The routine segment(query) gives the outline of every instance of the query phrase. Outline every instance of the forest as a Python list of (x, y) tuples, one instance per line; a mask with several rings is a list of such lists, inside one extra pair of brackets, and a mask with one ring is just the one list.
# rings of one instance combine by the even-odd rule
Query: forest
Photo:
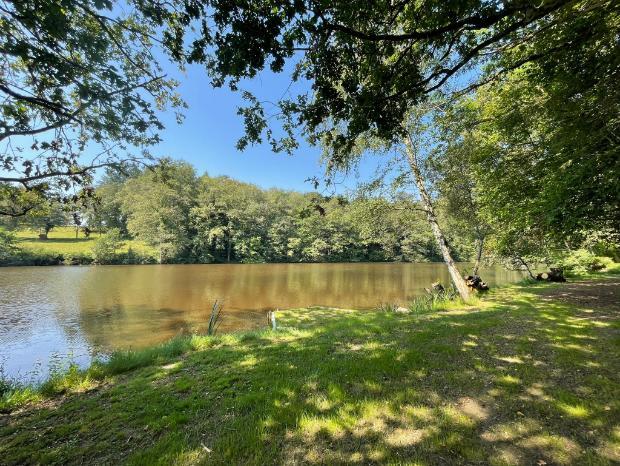
[[(71, 226), (78, 231), (76, 236), (98, 232), (106, 233), (95, 244), (108, 243), (108, 250), (95, 247), (95, 258), (99, 263), (148, 262), (154, 260), (161, 263), (214, 263), (406, 261), (411, 262), (440, 261), (441, 257), (414, 195), (403, 193), (389, 200), (381, 196), (326, 196), (315, 192), (303, 193), (273, 189), (266, 190), (225, 177), (198, 176), (188, 163), (167, 161), (155, 169), (134, 169), (125, 174), (109, 171), (96, 187), (96, 196), (80, 211), (68, 209), (60, 203), (46, 204), (22, 217), (3, 221), (9, 230), (30, 229), (33, 235), (46, 234), (58, 227)], [(448, 222), (446, 230), (457, 259), (468, 260), (473, 258), (475, 245), (474, 232)], [(129, 256), (116, 250), (114, 243), (134, 239), (141, 240), (153, 248), (152, 257)]]

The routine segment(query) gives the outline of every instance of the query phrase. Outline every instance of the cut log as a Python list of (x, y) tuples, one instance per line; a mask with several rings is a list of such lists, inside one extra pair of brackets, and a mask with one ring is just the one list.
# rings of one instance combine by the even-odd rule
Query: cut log
[(566, 282), (564, 275), (563, 268), (551, 268), (549, 272), (538, 273), (535, 279), (539, 281), (560, 282)]
[(474, 292), (483, 292), (489, 290), (489, 286), (482, 280), (480, 276), (476, 275), (470, 275), (465, 277), (465, 282), (469, 289)]

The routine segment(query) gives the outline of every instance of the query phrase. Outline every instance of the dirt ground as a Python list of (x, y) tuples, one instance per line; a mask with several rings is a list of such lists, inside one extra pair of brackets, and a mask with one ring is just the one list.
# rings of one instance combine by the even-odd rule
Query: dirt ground
[(620, 276), (607, 279), (594, 281), (578, 281), (565, 283), (558, 287), (550, 288), (543, 290), (540, 294), (541, 298), (560, 301), (583, 308), (598, 310), (604, 309), (616, 312), (620, 312)]

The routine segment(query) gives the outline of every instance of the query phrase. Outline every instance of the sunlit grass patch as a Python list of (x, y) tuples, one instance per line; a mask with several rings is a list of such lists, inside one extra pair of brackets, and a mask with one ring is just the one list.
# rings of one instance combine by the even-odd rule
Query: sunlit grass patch
[[(48, 232), (48, 239), (43, 240), (38, 237), (39, 232), (35, 230), (18, 230), (14, 232), (17, 239), (17, 247), (22, 250), (28, 253), (33, 257), (44, 257), (58, 255), (68, 258), (73, 257), (79, 257), (92, 258), (92, 249), (97, 239), (101, 236), (99, 232), (93, 232), (87, 237), (80, 231), (76, 238), (75, 228), (71, 227), (57, 227)], [(118, 253), (127, 253), (130, 249), (134, 253), (146, 257), (156, 257), (157, 253), (156, 249), (142, 241), (134, 239), (128, 239), (123, 241), (123, 246), (119, 249)]]

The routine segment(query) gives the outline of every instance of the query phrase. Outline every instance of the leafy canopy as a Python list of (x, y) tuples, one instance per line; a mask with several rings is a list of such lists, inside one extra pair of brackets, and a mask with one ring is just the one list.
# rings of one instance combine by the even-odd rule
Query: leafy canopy
[[(289, 88), (274, 110), (282, 120), (286, 136), (279, 139), (267, 124), (270, 114), (257, 97), (244, 92), (249, 105), (240, 111), (246, 122), (246, 133), (239, 143), (241, 148), (266, 136), (277, 150), (291, 150), (296, 146), (295, 129), (301, 126), (312, 140), (327, 137), (333, 150), (333, 163), (346, 163), (348, 154), (358, 136), (370, 131), (382, 139), (392, 140), (403, 135), (402, 122), (407, 110), (435, 90), (442, 89), (456, 77), (465, 82), (469, 71), (475, 83), (479, 83), (475, 71), (510, 47), (536, 40), (542, 43), (554, 32), (542, 27), (547, 19), (559, 17), (565, 22), (580, 14), (573, 1), (561, 0), (536, 2), (452, 1), (378, 1), (368, 2), (301, 0), (276, 1), (272, 0), (213, 0), (186, 3), (183, 22), (198, 24), (198, 30), (187, 39), (180, 29), (168, 44), (178, 56), (185, 53), (190, 61), (205, 63), (215, 86), (227, 85), (237, 90), (245, 78), (251, 78), (267, 67), (275, 72), (289, 71), (292, 82), (309, 83), (310, 91)], [(519, 58), (523, 63), (556, 52), (557, 47), (541, 47), (535, 55)], [(609, 2), (582, 2), (590, 8), (603, 11)], [(333, 125), (342, 129), (336, 134), (328, 131)], [(501, 69), (510, 69), (516, 63), (506, 62)]]
[[(90, 183), (92, 171), (100, 166), (121, 165), (128, 159), (144, 159), (149, 157), (146, 148), (160, 141), (160, 131), (164, 128), (157, 113), (167, 107), (180, 108), (183, 104), (174, 92), (175, 82), (166, 78), (159, 63), (162, 58), (155, 55), (161, 40), (157, 38), (159, 23), (141, 12), (142, 2), (129, 1), (122, 10), (109, 0), (1, 0), (0, 5), (0, 44), (3, 72), (0, 78), (0, 183), (19, 184), (22, 190), (48, 194), (73, 188), (78, 191)], [(18, 202), (2, 212), (9, 215), (22, 215), (29, 207)], [(85, 161), (85, 152), (92, 156)]]

